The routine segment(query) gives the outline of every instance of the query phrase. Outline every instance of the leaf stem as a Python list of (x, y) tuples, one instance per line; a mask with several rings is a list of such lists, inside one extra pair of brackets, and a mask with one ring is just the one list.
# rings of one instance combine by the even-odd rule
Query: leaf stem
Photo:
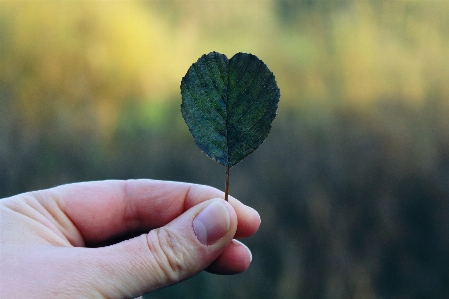
[(226, 167), (226, 177), (225, 192), (225, 200), (228, 201), (229, 181), (229, 167)]

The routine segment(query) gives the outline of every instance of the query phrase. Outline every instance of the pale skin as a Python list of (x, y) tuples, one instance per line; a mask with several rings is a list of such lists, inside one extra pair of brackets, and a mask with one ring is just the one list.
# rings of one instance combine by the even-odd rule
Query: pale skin
[(258, 212), (231, 197), (225, 202), (223, 192), (211, 187), (184, 183), (148, 180), (88, 182), (64, 185), (49, 189), (21, 194), (0, 200), (0, 298), (134, 298), (151, 291), (177, 283), (205, 270), (217, 274), (236, 274), (245, 271), (251, 262), (251, 254), (248, 248), (235, 239), (245, 238), (254, 234), (261, 224)]

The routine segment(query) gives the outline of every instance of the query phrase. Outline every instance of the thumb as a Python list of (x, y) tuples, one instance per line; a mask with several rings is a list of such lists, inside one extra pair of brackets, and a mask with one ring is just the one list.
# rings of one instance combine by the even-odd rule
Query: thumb
[(108, 298), (134, 297), (159, 288), (174, 284), (190, 277), (200, 272), (213, 262), (223, 251), (231, 241), (237, 229), (237, 216), (232, 206), (222, 199), (211, 199), (193, 207), (166, 225), (135, 238), (108, 247), (98, 248), (93, 263), (101, 263), (100, 267), (95, 267), (100, 273), (96, 272), (94, 280), (98, 291)]

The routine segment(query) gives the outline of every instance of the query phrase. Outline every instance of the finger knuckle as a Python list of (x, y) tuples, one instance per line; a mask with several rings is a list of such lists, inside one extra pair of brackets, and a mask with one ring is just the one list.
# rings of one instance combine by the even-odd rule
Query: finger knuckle
[(188, 251), (180, 237), (169, 229), (165, 228), (160, 228), (150, 232), (150, 234), (154, 234), (154, 236), (149, 238), (148, 246), (156, 264), (156, 267), (162, 279), (169, 282), (177, 282), (183, 274), (187, 266), (187, 255)]

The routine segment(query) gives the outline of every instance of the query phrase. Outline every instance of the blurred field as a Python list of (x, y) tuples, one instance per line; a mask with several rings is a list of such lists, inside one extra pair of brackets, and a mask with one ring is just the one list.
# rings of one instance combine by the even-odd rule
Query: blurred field
[(246, 273), (231, 278), (203, 273), (176, 286), (148, 294), (149, 298), (445, 298), (449, 292), (449, 57), (449, 1), (325, 1), (303, 0), (239, 1), (0, 1), (0, 197), (75, 181), (110, 179), (147, 178), (186, 181), (210, 185), (222, 189), (224, 185), (224, 168), (205, 157), (196, 147), (180, 114), (180, 81), (190, 65), (203, 54), (215, 51), (231, 56), (238, 52), (250, 52), (262, 59), (274, 73), (281, 90), (280, 107), (270, 136), (258, 150), (231, 170), (231, 194), (260, 211), (262, 227), (254, 237), (244, 241), (253, 250), (253, 264)]

